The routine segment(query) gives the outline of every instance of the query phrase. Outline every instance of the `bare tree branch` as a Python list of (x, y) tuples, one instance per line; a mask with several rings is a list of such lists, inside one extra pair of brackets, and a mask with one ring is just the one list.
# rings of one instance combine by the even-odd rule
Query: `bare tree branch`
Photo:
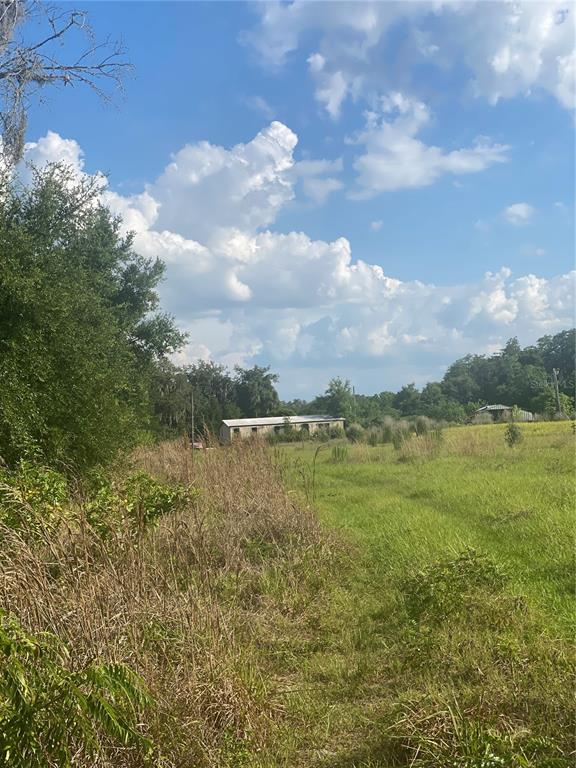
[[(123, 45), (109, 38), (97, 43), (85, 12), (77, 10), (64, 11), (36, 0), (0, 0), (0, 130), (2, 134), (1, 150), (5, 164), (13, 165), (21, 159), (23, 153), (27, 111), (32, 97), (41, 89), (50, 85), (56, 86), (81, 85), (88, 87), (105, 100), (110, 99), (112, 90), (121, 88), (123, 77), (130, 68)], [(39, 28), (39, 39), (32, 43), (19, 34), (21, 29), (33, 24)], [(77, 45), (78, 35), (82, 41), (82, 51), (67, 59), (63, 41), (69, 40)]]

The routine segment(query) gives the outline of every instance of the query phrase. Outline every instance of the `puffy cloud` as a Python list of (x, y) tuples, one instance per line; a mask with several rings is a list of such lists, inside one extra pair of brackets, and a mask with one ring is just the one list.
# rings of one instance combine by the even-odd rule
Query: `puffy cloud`
[(177, 152), (160, 177), (148, 188), (148, 192), (160, 204), (156, 228), (171, 230), (202, 241), (207, 240), (217, 227), (237, 227), (251, 231), (271, 223), (281, 208), (294, 197), (293, 184), (288, 174), (294, 166), (293, 152), (297, 143), (297, 136), (282, 123), (274, 121), (249, 142), (226, 149), (205, 141), (186, 146)]
[[(528, 2), (461, 2), (457, 1), (383, 3), (378, 1), (319, 3), (297, 1), (292, 3), (267, 3), (258, 5), (259, 19), (258, 29), (246, 35), (268, 66), (279, 67), (314, 35), (316, 51), (308, 58), (310, 73), (315, 83), (316, 97), (333, 119), (338, 117), (344, 100), (348, 97), (399, 86), (395, 79), (408, 77), (410, 69), (423, 63), (445, 69), (459, 65), (470, 75), (469, 85), (473, 93), (494, 103), (500, 99), (528, 95), (537, 89), (549, 91), (563, 107), (571, 109), (575, 106), (574, 6), (565, 0), (554, 0), (548, 3)], [(394, 45), (397, 52), (400, 39), (402, 71), (396, 70), (392, 61), (383, 62), (391, 45), (391, 29), (396, 33)]]
[(357, 189), (354, 193), (354, 197), (367, 198), (383, 191), (428, 186), (446, 174), (458, 175), (482, 171), (494, 164), (506, 162), (508, 146), (495, 144), (484, 138), (479, 138), (473, 146), (468, 148), (446, 151), (439, 147), (427, 145), (416, 136), (431, 118), (427, 105), (396, 92), (390, 94), (379, 101), (379, 110), (366, 113), (366, 129), (359, 133), (353, 141), (365, 147), (364, 153), (356, 158), (354, 165), (357, 172)]
[(507, 222), (515, 226), (520, 226), (525, 224), (532, 218), (536, 211), (533, 206), (524, 202), (516, 203), (509, 206), (503, 211), (503, 215)]
[[(48, 131), (46, 135), (35, 142), (26, 142), (24, 150), (24, 156), (16, 168), (15, 173), (22, 183), (26, 184), (30, 183), (32, 175), (32, 168), (42, 169), (50, 164), (59, 163), (66, 167), (71, 173), (70, 183), (74, 183), (78, 179), (91, 180), (100, 190), (104, 190), (107, 185), (106, 177), (101, 173), (90, 175), (84, 171), (84, 153), (76, 140), (63, 138), (56, 132)], [(1, 148), (1, 135), (0, 137), (0, 150)]]
[(370, 227), (372, 231), (376, 232), (380, 230), (382, 228), (383, 222), (382, 220), (375, 220), (371, 222)]
[(25, 146), (25, 163), (21, 163), (20, 170), (22, 174), (26, 173), (26, 163), (30, 164), (38, 168), (42, 168), (51, 163), (58, 162), (65, 164), (78, 173), (84, 169), (84, 154), (79, 144), (73, 139), (65, 139), (53, 131), (48, 131), (46, 135), (35, 142), (28, 142)]
[[(135, 246), (144, 256), (158, 256), (166, 262), (166, 279), (160, 289), (164, 307), (175, 315), (181, 327), (190, 332), (190, 344), (178, 357), (179, 362), (211, 357), (227, 364), (271, 363), (282, 375), (283, 394), (311, 394), (321, 389), (331, 374), (353, 375), (358, 385), (372, 391), (443, 375), (441, 368), (460, 354), (499, 345), (512, 334), (527, 342), (571, 324), (573, 316), (574, 273), (551, 278), (530, 275), (514, 278), (507, 268), (471, 284), (444, 286), (394, 279), (379, 265), (354, 257), (348, 239), (315, 240), (300, 232), (278, 233), (267, 229), (276, 213), (292, 198), (294, 184), (301, 180), (322, 178), (338, 171), (339, 161), (303, 161), (299, 169), (292, 156), (296, 135), (277, 123), (246, 144), (229, 149), (203, 144), (186, 147), (158, 180), (139, 195), (125, 196), (103, 189), (102, 199), (135, 231)], [(75, 158), (77, 174), (84, 173), (79, 145), (52, 135), (27, 148), (28, 159), (43, 146), (41, 157), (56, 160), (60, 146), (65, 157)], [(410, 104), (400, 116), (417, 124), (420, 107)], [(203, 202), (206, 222), (189, 206), (203, 195), (211, 199)]]

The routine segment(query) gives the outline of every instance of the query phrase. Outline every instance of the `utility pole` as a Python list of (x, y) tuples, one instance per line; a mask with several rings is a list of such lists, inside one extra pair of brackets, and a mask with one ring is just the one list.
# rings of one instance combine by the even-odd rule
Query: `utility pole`
[(559, 391), (558, 379), (559, 369), (553, 368), (552, 371), (553, 377), (556, 396), (558, 414), (561, 414), (562, 412), (560, 400)]
[(193, 388), (191, 388), (190, 393), (190, 399), (191, 421), (191, 443), (192, 457), (192, 461), (194, 461), (194, 445), (195, 429), (195, 425), (194, 416), (195, 418), (194, 409), (194, 401)]

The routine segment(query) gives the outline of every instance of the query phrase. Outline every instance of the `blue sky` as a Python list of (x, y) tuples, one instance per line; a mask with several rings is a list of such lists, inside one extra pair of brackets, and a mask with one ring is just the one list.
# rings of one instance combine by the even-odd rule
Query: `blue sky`
[(148, 256), (159, 255), (168, 263), (162, 303), (191, 335), (180, 362), (207, 357), (230, 364), (268, 364), (279, 372), (282, 396), (308, 396), (323, 389), (331, 375), (349, 376), (360, 391), (372, 392), (440, 377), (446, 365), (462, 353), (495, 351), (512, 334), (527, 343), (573, 323), (574, 197), (574, 20), (568, 4), (443, 3), (284, 3), (101, 2), (85, 4), (98, 36), (122, 37), (134, 67), (123, 96), (107, 107), (89, 92), (63, 90), (32, 109), (28, 132), (28, 159), (39, 163), (64, 156), (81, 173), (107, 172), (110, 180), (103, 197), (136, 233), (136, 246)]

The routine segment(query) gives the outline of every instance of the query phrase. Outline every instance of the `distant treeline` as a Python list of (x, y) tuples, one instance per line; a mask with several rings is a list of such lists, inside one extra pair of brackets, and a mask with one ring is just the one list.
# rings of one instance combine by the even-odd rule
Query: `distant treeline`
[(558, 407), (553, 378), (553, 369), (557, 369), (561, 411), (568, 416), (574, 413), (576, 331), (568, 329), (553, 336), (543, 336), (535, 345), (522, 348), (515, 338), (509, 340), (500, 352), (492, 355), (468, 355), (451, 364), (441, 382), (430, 382), (421, 390), (408, 383), (397, 392), (387, 391), (372, 395), (355, 395), (350, 382), (339, 378), (332, 379), (325, 392), (310, 400), (280, 401), (274, 386), (279, 378), (268, 369), (256, 366), (250, 369), (236, 367), (233, 372), (218, 364), (202, 361), (184, 368), (177, 368), (166, 361), (156, 371), (154, 397), (155, 419), (160, 430), (183, 432), (191, 423), (191, 396), (194, 402), (195, 430), (199, 435), (206, 431), (217, 433), (222, 419), (247, 416), (292, 415), (320, 413), (343, 417), (366, 427), (380, 425), (389, 417), (426, 416), (438, 421), (463, 423), (482, 405), (499, 403), (522, 408), (550, 418), (556, 415)]

